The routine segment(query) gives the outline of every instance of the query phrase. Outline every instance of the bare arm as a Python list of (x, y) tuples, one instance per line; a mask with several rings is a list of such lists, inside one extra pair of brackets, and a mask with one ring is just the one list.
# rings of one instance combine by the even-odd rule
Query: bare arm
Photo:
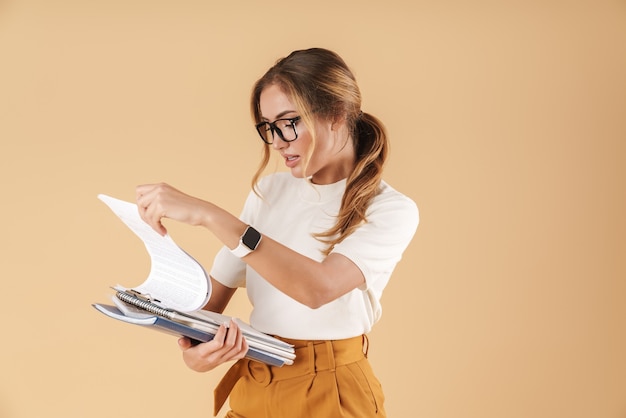
[(208, 302), (203, 309), (210, 311), (219, 313), (223, 313), (223, 312), (236, 290), (236, 289), (225, 286), (212, 277), (210, 278), (211, 282), (212, 288), (211, 296)]
[[(258, 249), (242, 259), (274, 286), (294, 299), (312, 308), (317, 308), (347, 293), (366, 282), (359, 268), (347, 258), (338, 254), (332, 254), (319, 262), (302, 255), (264, 235)], [(168, 218), (192, 225), (202, 226), (208, 229), (230, 249), (237, 247), (240, 237), (248, 226), (235, 216), (213, 204), (185, 194), (166, 184), (137, 186), (137, 202), (141, 217), (158, 232), (164, 235), (166, 231), (160, 220)]]

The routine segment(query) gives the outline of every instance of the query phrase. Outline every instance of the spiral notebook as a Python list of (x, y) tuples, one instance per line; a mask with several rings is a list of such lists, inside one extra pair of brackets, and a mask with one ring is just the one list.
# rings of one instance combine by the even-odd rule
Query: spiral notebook
[(115, 287), (115, 294), (111, 298), (114, 305), (98, 304), (92, 304), (96, 309), (107, 316), (128, 323), (141, 326), (172, 335), (189, 337), (194, 345), (212, 340), (220, 325), (228, 326), (231, 320), (237, 323), (248, 344), (249, 348), (246, 357), (274, 366), (291, 365), (295, 357), (293, 346), (256, 330), (241, 320), (213, 312), (203, 310), (194, 312), (181, 312), (166, 308), (152, 301), (132, 290)]
[(221, 314), (201, 309), (210, 298), (211, 288), (209, 277), (202, 266), (192, 257), (178, 246), (169, 235), (161, 236), (141, 219), (135, 204), (99, 194), (100, 199), (142, 240), (150, 256), (151, 268), (147, 279), (141, 284), (131, 289), (118, 285), (113, 288), (115, 292), (111, 297), (112, 304), (93, 304), (94, 308), (110, 318), (173, 335), (189, 337), (194, 344), (212, 340), (220, 325), (229, 325), (231, 320), (235, 321), (241, 330), (249, 346), (247, 357), (259, 361), (275, 366), (291, 365), (296, 356), (293, 346), (273, 337), (260, 332), (244, 322)]

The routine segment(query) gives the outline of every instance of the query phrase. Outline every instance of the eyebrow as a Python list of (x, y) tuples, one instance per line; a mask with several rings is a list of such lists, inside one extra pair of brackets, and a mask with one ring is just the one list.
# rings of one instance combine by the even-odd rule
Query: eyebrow
[[(298, 113), (294, 110), (288, 110), (281, 112), (277, 115), (275, 120), (279, 120), (280, 119), (284, 116), (290, 113)], [(265, 121), (269, 121), (269, 119), (262, 117)]]

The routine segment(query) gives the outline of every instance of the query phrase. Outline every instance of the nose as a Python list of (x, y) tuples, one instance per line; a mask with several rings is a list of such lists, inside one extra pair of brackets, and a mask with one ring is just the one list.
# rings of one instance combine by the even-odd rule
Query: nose
[(289, 142), (283, 140), (280, 135), (274, 135), (273, 141), (271, 145), (276, 150), (280, 150), (285, 148), (289, 146)]

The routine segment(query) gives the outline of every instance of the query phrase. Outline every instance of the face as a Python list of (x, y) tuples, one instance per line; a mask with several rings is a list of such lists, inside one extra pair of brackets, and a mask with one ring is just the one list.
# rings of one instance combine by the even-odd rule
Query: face
[[(351, 140), (347, 134), (347, 130), (343, 122), (334, 122), (315, 118), (316, 144), (307, 165), (307, 159), (313, 145), (311, 134), (302, 120), (296, 122), (297, 140), (289, 142), (283, 141), (278, 135), (274, 135), (273, 144), (269, 145), (280, 154), (293, 176), (301, 178), (310, 176), (315, 184), (330, 184), (346, 178), (353, 169), (355, 157)], [(273, 84), (265, 88), (260, 94), (260, 109), (263, 120), (270, 122), (280, 119), (289, 118), (300, 116), (291, 100), (277, 85)]]

